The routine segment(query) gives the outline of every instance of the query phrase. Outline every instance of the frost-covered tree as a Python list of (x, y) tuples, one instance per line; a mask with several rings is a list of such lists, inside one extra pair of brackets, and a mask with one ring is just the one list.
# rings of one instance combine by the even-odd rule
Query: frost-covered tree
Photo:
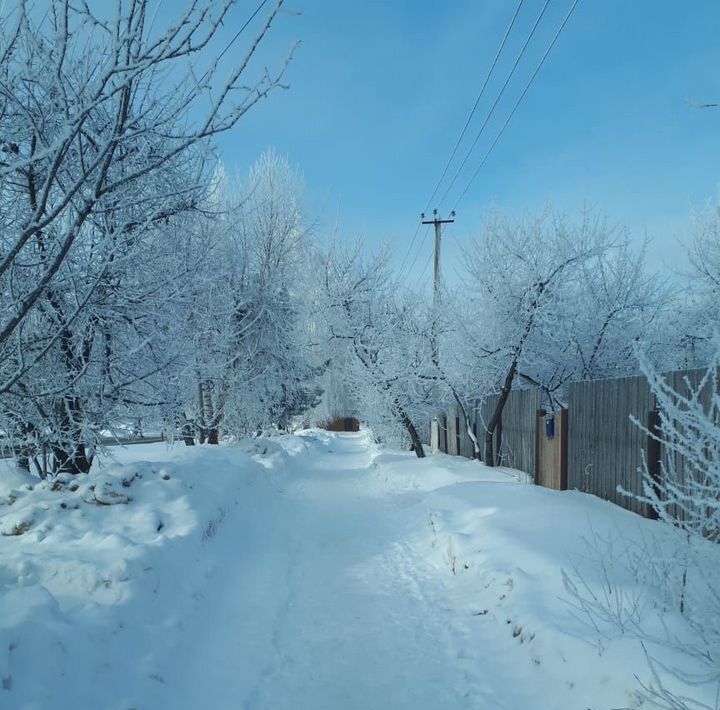
[[(568, 380), (573, 381), (627, 376), (638, 371), (634, 355), (640, 342), (654, 362), (660, 362), (667, 358), (666, 345), (661, 336), (662, 324), (669, 314), (673, 296), (662, 278), (647, 270), (645, 263), (645, 249), (634, 250), (627, 235), (620, 233), (618, 241), (599, 255), (581, 263), (579, 275), (568, 284), (565, 300), (574, 317), (563, 320), (563, 335), (570, 348), (558, 338), (558, 350)], [(560, 383), (563, 377), (547, 377), (548, 382)]]
[(206, 256), (202, 274), (194, 280), (187, 319), (188, 338), (192, 343), (180, 383), (183, 424), (203, 441), (217, 444), (221, 430), (240, 435), (272, 425), (285, 428), (295, 416), (316, 404), (319, 393), (317, 381), (322, 366), (310, 346), (309, 320), (314, 304), (309, 296), (312, 271), (306, 267), (314, 249), (301, 203), (303, 184), (301, 175), (287, 160), (268, 150), (255, 164), (245, 184), (219, 177), (212, 219), (201, 219)]
[[(720, 343), (717, 337), (718, 312), (716, 299), (719, 270), (716, 214), (708, 212), (695, 225), (695, 239), (690, 249), (696, 277), (689, 284), (689, 298), (681, 311), (684, 315), (677, 325), (689, 336), (697, 357), (705, 364), (695, 385), (688, 378), (680, 389), (675, 389), (662, 373), (663, 357), (652, 352), (653, 338), (639, 338), (639, 367), (651, 386), (658, 414), (658, 424), (649, 431), (639, 420), (634, 423), (658, 443), (658, 461), (645, 461), (642, 494), (636, 497), (653, 509), (663, 528), (637, 546), (621, 540), (626, 551), (618, 553), (610, 543), (590, 550), (609, 581), (609, 595), (597, 595), (581, 578), (579, 586), (570, 580), (567, 587), (577, 608), (585, 612), (596, 630), (599, 622), (609, 622), (625, 635), (631, 635), (643, 642), (652, 673), (652, 682), (641, 687), (640, 694), (646, 705), (667, 710), (717, 709), (717, 699), (710, 705), (697, 699), (693, 692), (676, 694), (656, 671), (660, 668), (690, 686), (703, 687), (701, 695), (715, 694), (720, 686), (720, 605), (718, 566), (720, 534)], [(619, 594), (612, 581), (617, 574), (628, 574), (652, 590), (652, 596), (634, 601)], [(669, 647), (691, 659), (689, 666), (674, 666), (657, 659), (657, 648)], [(640, 602), (652, 608), (660, 622), (647, 623), (637, 612)]]
[(547, 210), (535, 218), (512, 219), (499, 212), (490, 213), (481, 235), (466, 249), (464, 261), (467, 304), (478, 316), (465, 331), (469, 341), (468, 350), (473, 356), (475, 370), (484, 381), (485, 389), (499, 394), (498, 402), (486, 426), (485, 459), (488, 465), (494, 465), (493, 436), (511, 389), (519, 376), (524, 374), (535, 380), (531, 373), (548, 358), (546, 348), (552, 344), (555, 333), (572, 304), (564, 302), (565, 285), (577, 277), (583, 265), (603, 255), (613, 243), (614, 236), (602, 223), (587, 216), (576, 226)]
[[(639, 566), (644, 573), (652, 575), (669, 611), (680, 615), (692, 632), (691, 641), (679, 641), (670, 623), (663, 623), (662, 633), (644, 628), (636, 629), (642, 641), (662, 646), (669, 646), (692, 658), (696, 671), (692, 674), (676, 668), (664, 668), (680, 679), (697, 686), (709, 685), (715, 692), (720, 685), (720, 605), (718, 569), (720, 533), (720, 337), (720, 216), (716, 208), (709, 208), (693, 218), (689, 256), (692, 268), (674, 326), (680, 335), (680, 355), (682, 364), (701, 368), (703, 374), (694, 387), (688, 379), (679, 391), (672, 387), (653, 359), (642, 353), (640, 364), (654, 394), (659, 420), (656, 428), (646, 433), (658, 442), (660, 450), (659, 473), (654, 466), (645, 466), (641, 500), (652, 507), (666, 531), (671, 560), (662, 549), (645, 549)], [(691, 697), (674, 694), (654, 673), (654, 685), (643, 687), (642, 694), (652, 706), (673, 710), (696, 708), (717, 709), (718, 700), (711, 706)], [(658, 663), (652, 655), (647, 656), (653, 670)]]
[(126, 388), (153, 377), (163, 366), (162, 349), (145, 358), (167, 326), (159, 321), (164, 301), (173, 291), (174, 266), (160, 273), (151, 268), (178, 217), (195, 209), (205, 196), (212, 167), (209, 140), (234, 126), (242, 115), (280, 80), (265, 74), (257, 83), (248, 77), (248, 64), (276, 14), (276, 7), (255, 41), (223, 79), (212, 59), (215, 38), (233, 2), (191, 2), (163, 28), (151, 20), (148, 0), (119, 0), (113, 14), (93, 13), (86, 3), (52, 0), (44, 14), (31, 12), (23, 1), (5, 9), (0, 24), (0, 346), (0, 426), (21, 447), (49, 450), (51, 470), (88, 471), (100, 431), (112, 423), (111, 412), (132, 399)]
[(692, 217), (691, 242), (689, 252), (690, 272), (687, 276), (687, 287), (674, 324), (679, 343), (681, 362), (685, 367), (704, 367), (714, 355), (714, 342), (720, 328), (720, 207), (710, 206)]
[(376, 435), (386, 440), (408, 443), (419, 458), (425, 455), (421, 433), (434, 407), (434, 390), (438, 372), (432, 360), (429, 311), (417, 298), (404, 295), (392, 276), (386, 253), (369, 258), (364, 256), (361, 244), (344, 250), (335, 244), (327, 255), (324, 279), (324, 310), (329, 341), (331, 369), (353, 395), (361, 419), (369, 423)]
[(669, 339), (665, 335), (663, 325), (671, 313), (672, 293), (658, 274), (651, 273), (645, 268), (644, 250), (634, 250), (625, 234), (617, 233), (618, 239), (600, 254), (579, 263), (562, 283), (560, 299), (563, 305), (563, 317), (557, 319), (554, 330), (540, 342), (535, 364), (519, 372), (520, 381), (542, 387), (547, 403), (553, 408), (565, 405), (568, 383), (583, 380), (630, 376), (639, 372), (635, 354), (640, 343), (653, 362), (659, 365), (673, 362), (673, 353), (668, 350)]
[(645, 272), (643, 253), (634, 254), (624, 233), (609, 226), (602, 217), (585, 213), (576, 224), (547, 210), (537, 217), (514, 220), (496, 211), (489, 216), (482, 234), (465, 252), (464, 296), (457, 299), (458, 330), (465, 335), (446, 370), (458, 403), (465, 406), (482, 394), (499, 394), (497, 405), (485, 425), (485, 459), (490, 466), (494, 461), (493, 435), (512, 387), (540, 386), (549, 406), (561, 406), (566, 385), (571, 381), (629, 374), (629, 369), (637, 369), (633, 355), (637, 342), (650, 343), (652, 324), (658, 322), (667, 302), (667, 292), (657, 278)]

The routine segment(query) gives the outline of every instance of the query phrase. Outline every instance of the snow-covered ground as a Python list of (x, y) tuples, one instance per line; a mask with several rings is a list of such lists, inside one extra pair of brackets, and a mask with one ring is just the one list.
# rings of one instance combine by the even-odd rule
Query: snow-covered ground
[[(442, 455), (418, 461), (411, 454), (381, 450), (366, 435), (311, 432), (220, 447), (148, 445), (113, 451), (116, 458), (91, 475), (40, 484), (8, 469), (0, 473), (0, 708), (147, 709), (244, 708), (248, 710), (435, 710), (461, 708), (535, 710), (638, 707), (638, 681), (652, 681), (639, 640), (608, 627), (603, 639), (575, 609), (563, 583), (562, 571), (597, 593), (609, 585), (585, 539), (595, 540), (596, 554), (606, 539), (648, 540), (660, 526), (585, 494), (544, 490), (526, 483), (520, 474)], [(618, 572), (609, 589), (649, 603), (654, 593)], [(660, 647), (652, 653), (666, 663), (687, 668), (685, 658)]]

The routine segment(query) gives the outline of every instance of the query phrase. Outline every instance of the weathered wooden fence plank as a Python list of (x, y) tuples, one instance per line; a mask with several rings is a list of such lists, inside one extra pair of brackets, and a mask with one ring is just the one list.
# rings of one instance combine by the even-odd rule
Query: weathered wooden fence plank
[(646, 448), (646, 434), (633, 423), (631, 416), (644, 423), (653, 405), (653, 398), (645, 377), (626, 378), (575, 383), (569, 387), (569, 436), (568, 471), (569, 487), (592, 493), (636, 512), (644, 512), (644, 506), (634, 498), (624, 495), (619, 488), (635, 495), (642, 493), (642, 453)]

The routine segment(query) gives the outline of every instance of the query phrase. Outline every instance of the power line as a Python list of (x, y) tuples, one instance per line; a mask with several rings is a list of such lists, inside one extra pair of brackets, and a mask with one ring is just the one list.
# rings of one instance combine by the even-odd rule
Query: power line
[[(512, 17), (501, 42), (471, 111), (453, 148), (449, 158), (435, 187), (423, 210), (427, 211), (442, 183), (472, 120), (495, 68), (523, 4), (524, 0), (520, 0)], [(398, 272), (398, 277), (402, 275), (418, 236), (420, 228), (419, 223), (413, 235)], [(409, 268), (410, 271), (417, 258), (418, 252), (415, 252), (415, 258)], [(428, 236), (426, 231), (424, 239)]]
[(549, 5), (550, 0), (546, 0), (528, 36), (520, 50), (510, 71), (506, 78), (504, 83), (494, 102), (488, 112), (472, 144), (471, 145), (440, 200), (440, 204), (444, 201), (453, 187), (470, 157), (489, 122), (498, 104), (505, 92), (522, 58), (540, 23)]
[(432, 260), (433, 256), (433, 251), (428, 256), (421, 273), (415, 284), (415, 290), (419, 290), (424, 278), (426, 272)]
[(545, 62), (574, 11), (580, 0), (574, 0), (574, 1), (560, 26), (525, 87), (512, 109), (505, 122), (484, 156), (482, 160), (459, 197), (453, 209), (457, 208), (487, 160), (495, 146), (504, 132), (516, 111)]
[(508, 26), (478, 95), (467, 119), (447, 161), (440, 177), (424, 209), (427, 210), (441, 185), (464, 137), (481, 100), (504, 47), (515, 23), (516, 19), (523, 4), (524, 0), (520, 0)]
[(411, 252), (420, 229), (421, 225), (418, 221), (416, 228), (407, 251), (398, 272), (398, 279), (402, 274), (406, 263)]
[(217, 57), (216, 61), (219, 61), (234, 43), (267, 3), (269, 0), (263, 0), (255, 10), (230, 41)]
[[(418, 249), (415, 253), (415, 255), (412, 261), (408, 267), (408, 273), (411, 272), (426, 241), (430, 230), (429, 225), (426, 229)], [(421, 223), (419, 223), (415, 234), (417, 235), (421, 225)]]
[[(201, 83), (213, 70), (213, 68), (227, 52), (237, 40), (243, 32), (250, 24), (266, 4), (267, 4), (268, 0), (263, 0), (235, 34), (213, 61), (213, 63), (203, 74), (199, 81)], [(285, 0), (277, 0), (278, 4), (275, 10), (275, 14), (284, 1)]]

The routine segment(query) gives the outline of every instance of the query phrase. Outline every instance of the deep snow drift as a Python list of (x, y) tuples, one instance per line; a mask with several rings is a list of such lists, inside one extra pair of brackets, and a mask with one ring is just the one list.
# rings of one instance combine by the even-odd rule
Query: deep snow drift
[[(0, 708), (145, 709), (245, 708), (249, 710), (364, 710), (484, 708), (509, 710), (638, 707), (638, 681), (652, 681), (641, 643), (610, 628), (595, 630), (574, 608), (561, 579), (563, 569), (593, 589), (604, 582), (583, 538), (648, 539), (660, 526), (585, 494), (538, 489), (513, 472), (441, 455), (421, 461), (406, 453), (383, 451), (364, 434), (336, 435), (314, 431), (224, 447), (140, 446), (124, 450), (93, 475), (40, 484), (8, 470), (0, 470)], [(662, 647), (653, 652), (665, 662), (688, 669), (686, 658)], [(637, 589), (637, 579), (623, 579), (618, 571), (617, 590)]]

